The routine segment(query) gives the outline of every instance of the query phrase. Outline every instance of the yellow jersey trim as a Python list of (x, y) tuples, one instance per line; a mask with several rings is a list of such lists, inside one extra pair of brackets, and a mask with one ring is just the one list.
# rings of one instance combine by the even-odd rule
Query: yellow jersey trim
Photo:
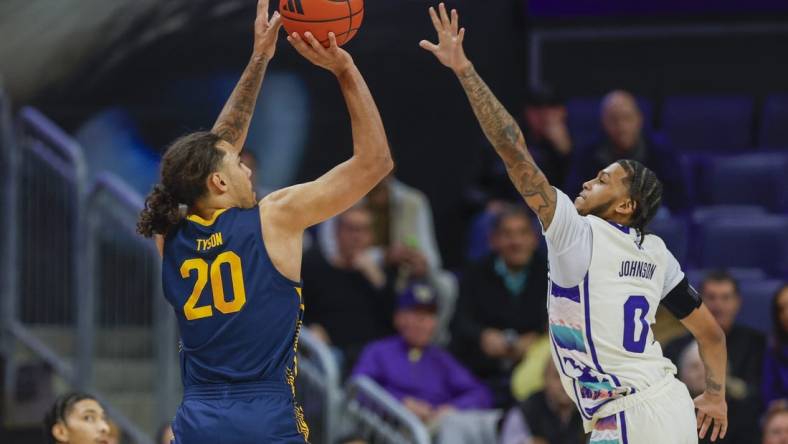
[(187, 219), (200, 225), (208, 227), (213, 225), (219, 216), (228, 209), (219, 209), (214, 212), (210, 219), (206, 220), (197, 215), (193, 214), (187, 216)]

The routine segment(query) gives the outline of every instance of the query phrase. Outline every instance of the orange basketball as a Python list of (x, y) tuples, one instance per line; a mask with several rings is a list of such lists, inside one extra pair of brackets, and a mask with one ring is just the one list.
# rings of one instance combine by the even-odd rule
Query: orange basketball
[(329, 47), (328, 33), (333, 32), (336, 36), (337, 44), (341, 46), (353, 38), (360, 28), (364, 13), (364, 0), (280, 0), (279, 11), (282, 17), (283, 24), (288, 34), (296, 32), (303, 36), (305, 32), (310, 31), (324, 46)]

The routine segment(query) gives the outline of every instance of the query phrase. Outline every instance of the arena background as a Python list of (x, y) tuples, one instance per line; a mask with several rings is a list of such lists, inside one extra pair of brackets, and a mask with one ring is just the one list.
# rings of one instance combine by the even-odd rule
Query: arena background
[[(156, 298), (157, 265), (139, 238), (116, 228), (134, 222), (134, 206), (155, 180), (158, 157), (173, 137), (211, 125), (250, 54), (254, 0), (76, 0), (68, 3), (45, 0), (6, 0), (0, 3), (0, 76), (4, 97), (3, 153), (4, 207), (8, 215), (3, 241), (3, 397), (1, 442), (38, 442), (40, 417), (54, 394), (74, 384), (94, 388), (100, 377), (81, 374), (96, 371), (124, 374), (102, 384), (111, 391), (129, 375), (112, 366), (138, 365), (150, 374), (137, 390), (150, 392), (143, 401), (128, 393), (107, 400), (123, 416), (133, 440), (149, 436), (177, 403), (180, 379), (172, 348), (163, 350), (155, 338), (173, 334), (166, 310)], [(459, 10), (467, 32), (466, 53), (505, 106), (519, 119), (530, 90), (552, 90), (567, 100), (575, 145), (589, 144), (597, 135), (588, 122), (598, 122), (598, 98), (619, 87), (651, 102), (648, 125), (661, 132), (669, 97), (745, 97), (752, 108), (742, 123), (747, 144), (729, 149), (703, 148), (703, 159), (766, 152), (788, 165), (786, 129), (775, 130), (775, 143), (763, 144), (763, 129), (775, 108), (779, 126), (787, 125), (788, 62), (788, 5), (781, 1), (628, 2), (463, 0), (446, 2)], [(454, 273), (464, 268), (472, 220), (485, 207), (477, 189), (495, 156), (478, 127), (457, 80), (417, 45), (420, 39), (434, 36), (425, 8), (433, 4), (421, 0), (367, 1), (363, 29), (347, 47), (367, 80), (380, 109), (396, 161), (398, 179), (424, 192), (431, 203), (443, 267)], [(350, 155), (350, 127), (341, 95), (331, 75), (306, 63), (282, 39), (270, 68), (247, 145), (259, 158), (258, 186), (268, 190), (315, 177)], [(788, 276), (788, 234), (783, 232), (770, 255), (777, 263), (716, 264), (767, 270), (760, 282), (775, 282)], [(751, 193), (774, 195), (775, 205), (767, 209), (786, 226), (788, 183), (783, 178)], [(693, 231), (674, 245), (686, 253), (688, 269), (705, 269)], [(79, 307), (85, 287), (101, 295), (95, 318), (82, 319)], [(78, 181), (60, 178), (54, 171), (68, 171), (76, 149), (85, 164), (72, 169)], [(67, 148), (51, 148), (55, 162), (39, 160), (40, 146), (64, 144)], [(693, 160), (698, 152), (673, 140), (674, 147)], [(320, 437), (330, 425), (308, 417)], [(690, 182), (705, 164), (685, 167)], [(767, 302), (760, 299), (755, 321), (768, 312)], [(691, 206), (711, 204), (698, 192)], [(146, 417), (135, 410), (158, 406)], [(321, 351), (307, 350), (319, 364)], [(85, 239), (84, 232), (98, 233), (93, 241)], [(85, 347), (80, 338), (90, 337), (92, 347)], [(319, 405), (336, 401), (330, 394)], [(61, 167), (41, 168), (38, 162)]]

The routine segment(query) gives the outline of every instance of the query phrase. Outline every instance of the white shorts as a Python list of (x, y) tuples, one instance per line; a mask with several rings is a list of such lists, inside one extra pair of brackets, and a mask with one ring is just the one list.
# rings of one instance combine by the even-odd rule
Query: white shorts
[(619, 412), (599, 418), (593, 427), (589, 444), (698, 444), (698, 439), (694, 404), (685, 385), (670, 375), (670, 379), (651, 390), (641, 393), (645, 396), (630, 395), (615, 401), (619, 406), (609, 406)]

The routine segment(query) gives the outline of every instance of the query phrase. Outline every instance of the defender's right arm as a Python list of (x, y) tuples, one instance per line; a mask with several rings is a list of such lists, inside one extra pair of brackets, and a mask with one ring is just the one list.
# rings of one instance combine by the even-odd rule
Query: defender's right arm
[(462, 45), (466, 29), (459, 29), (459, 18), (456, 10), (451, 10), (451, 18), (442, 2), (439, 6), (439, 15), (433, 7), (429, 9), (430, 16), (440, 39), (437, 45), (425, 40), (421, 41), (420, 46), (434, 54), (442, 64), (452, 69), (459, 79), (468, 97), (474, 112), (485, 134), (503, 161), (511, 180), (530, 208), (536, 212), (545, 229), (549, 227), (555, 213), (556, 203), (556, 190), (551, 186), (527, 149), (522, 132), (514, 119), (497, 99), (476, 71), (464, 52)]

